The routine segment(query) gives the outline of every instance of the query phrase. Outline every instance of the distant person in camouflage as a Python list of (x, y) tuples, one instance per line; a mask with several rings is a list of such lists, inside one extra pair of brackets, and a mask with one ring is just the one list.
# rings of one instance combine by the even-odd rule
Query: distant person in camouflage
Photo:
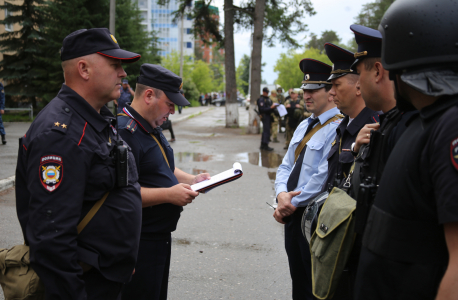
[(304, 111), (304, 100), (300, 100), (295, 90), (291, 89), (290, 94), (290, 99), (286, 100), (285, 105), (288, 113), (286, 121), (286, 140), (284, 149), (288, 149), (290, 142), (295, 130), (298, 126), (299, 122), (302, 118)]
[[(277, 138), (279, 122), (280, 117), (274, 112), (276, 112), (276, 108), (272, 114), (272, 118), (273, 120), (271, 124), (271, 135), (270, 137), (272, 142), (275, 143), (279, 143), (278, 139)], [(272, 90), (271, 93), (270, 98), (273, 104), (274, 103), (279, 103), (278, 98), (277, 92), (274, 90)]]

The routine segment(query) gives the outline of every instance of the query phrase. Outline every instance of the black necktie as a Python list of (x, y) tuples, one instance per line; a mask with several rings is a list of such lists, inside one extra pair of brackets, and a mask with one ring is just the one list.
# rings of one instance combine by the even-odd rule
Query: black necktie
[[(302, 166), (303, 160), (304, 158), (307, 145), (305, 145), (300, 154), (293, 169), (287, 182), (287, 188), (288, 192), (293, 191), (297, 186)], [(317, 124), (319, 120), (319, 118), (315, 118), (310, 122), (304, 135), (304, 138), (311, 131), (315, 124)]]

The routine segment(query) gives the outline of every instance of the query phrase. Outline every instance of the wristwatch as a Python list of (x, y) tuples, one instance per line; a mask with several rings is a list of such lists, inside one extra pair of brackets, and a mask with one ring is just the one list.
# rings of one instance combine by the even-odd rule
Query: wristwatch
[(356, 142), (353, 142), (350, 149), (351, 150), (351, 154), (355, 157), (356, 157), (358, 156), (358, 152), (356, 152), (354, 151), (355, 143)]

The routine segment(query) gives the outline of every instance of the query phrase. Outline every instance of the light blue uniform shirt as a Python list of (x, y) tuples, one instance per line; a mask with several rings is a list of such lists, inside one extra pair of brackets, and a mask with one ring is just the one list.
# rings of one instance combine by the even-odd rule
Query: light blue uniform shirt
[[(301, 191), (301, 194), (292, 198), (292, 204), (296, 207), (302, 207), (307, 205), (311, 198), (315, 196), (320, 192), (327, 177), (328, 169), (328, 164), (327, 157), (336, 135), (336, 128), (340, 125), (341, 119), (330, 123), (315, 133), (311, 139), (307, 142), (307, 146), (297, 186), (294, 191)], [(316, 117), (312, 116), (301, 122), (295, 131), (290, 143), (288, 150), (282, 162), (277, 171), (276, 179), (275, 183), (276, 195), (282, 192), (288, 192), (287, 187), (287, 182), (294, 167), (295, 151), (304, 137), (306, 131), (309, 124)], [(340, 113), (337, 108), (333, 108), (321, 114), (318, 118), (320, 124), (324, 124), (327, 120)]]

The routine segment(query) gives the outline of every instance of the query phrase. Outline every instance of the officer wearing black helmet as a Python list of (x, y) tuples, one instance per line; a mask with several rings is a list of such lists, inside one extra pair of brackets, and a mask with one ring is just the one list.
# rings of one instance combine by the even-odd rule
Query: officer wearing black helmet
[[(136, 263), (141, 225), (141, 198), (137, 172), (133, 155), (129, 150), (123, 158), (128, 161), (127, 168), (116, 168), (119, 147), (126, 147), (115, 131), (116, 119), (104, 105), (120, 96), (121, 79), (127, 76), (120, 62), (130, 63), (139, 60), (141, 55), (120, 49), (115, 37), (105, 27), (74, 31), (64, 39), (61, 56), (65, 82), (58, 94), (38, 115), (25, 135), (21, 138), (16, 173), (16, 209), (26, 245), (30, 245), (30, 263), (44, 284), (47, 299), (118, 299), (123, 283), (130, 280)], [(105, 199), (86, 227), (78, 234), (77, 226), (100, 199)], [(127, 182), (117, 179), (120, 174), (122, 178), (128, 177)]]
[(407, 122), (408, 127), (390, 154), (365, 229), (355, 288), (357, 299), (453, 299), (457, 296), (458, 276), (458, 207), (457, 203), (458, 187), (458, 124), (455, 119), (458, 114), (458, 55), (457, 48), (458, 34), (456, 30), (458, 3), (449, 1), (409, 0), (396, 0), (386, 12), (379, 27), (383, 37), (382, 64), (388, 70), (396, 86), (396, 98), (399, 105), (408, 102), (420, 111)]
[(268, 87), (264, 87), (261, 93), (263, 93), (257, 101), (258, 110), (260, 115), (263, 126), (263, 129), (260, 150), (273, 151), (273, 148), (269, 147), (268, 145), (270, 138), (270, 134), (272, 119), (272, 113), (276, 105), (272, 103), (271, 99), (268, 97), (269, 91)]

